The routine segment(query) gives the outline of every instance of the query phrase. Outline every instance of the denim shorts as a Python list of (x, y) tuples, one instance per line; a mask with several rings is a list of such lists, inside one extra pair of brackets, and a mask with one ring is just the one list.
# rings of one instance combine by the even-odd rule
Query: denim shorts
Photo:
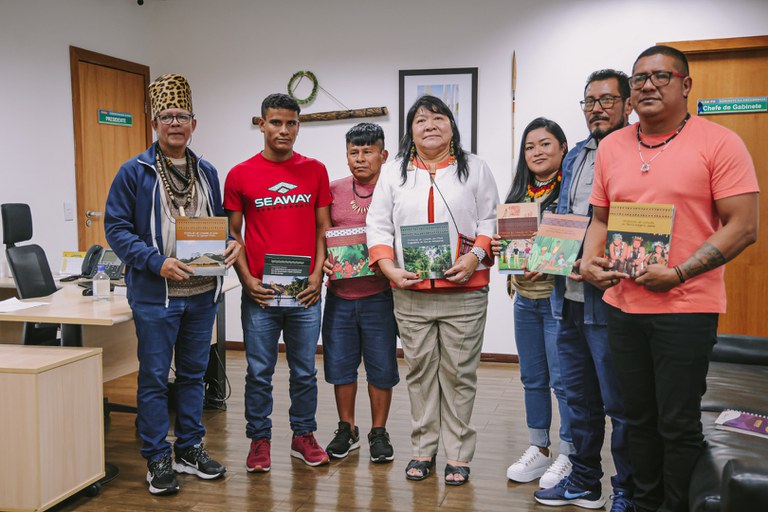
[(397, 328), (394, 313), (392, 290), (387, 290), (376, 295), (354, 300), (348, 300), (337, 297), (331, 293), (327, 293), (322, 328), (322, 336), (325, 379), (329, 384), (340, 385), (350, 384), (357, 381), (360, 360), (364, 362), (368, 383), (378, 388), (389, 389), (395, 386), (399, 381), (396, 351)]

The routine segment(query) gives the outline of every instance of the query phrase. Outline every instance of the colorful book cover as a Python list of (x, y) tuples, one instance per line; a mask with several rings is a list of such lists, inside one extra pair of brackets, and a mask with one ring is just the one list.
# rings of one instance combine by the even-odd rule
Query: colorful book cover
[(445, 273), (453, 264), (448, 222), (401, 226), (401, 239), (405, 269), (411, 272), (418, 273), (421, 279), (437, 279), (445, 277)]
[(716, 428), (750, 435), (768, 439), (768, 416), (759, 415), (730, 409), (725, 409), (715, 421)]
[(528, 262), (527, 269), (547, 274), (564, 275), (570, 274), (579, 253), (589, 221), (589, 217), (571, 214), (567, 215), (545, 213), (541, 220)]
[(539, 212), (539, 205), (534, 202), (523, 203), (497, 204), (497, 232), (501, 238), (500, 256), (498, 260), (498, 269), (500, 274), (523, 274), (533, 244), (532, 239), (538, 228)]
[(304, 256), (265, 254), (264, 269), (263, 273), (262, 286), (275, 291), (274, 298), (269, 301), (268, 305), (278, 307), (295, 307), (302, 306), (295, 297), (302, 291), (307, 288), (311, 261), (311, 257)]
[(671, 243), (671, 236), (674, 218), (674, 206), (670, 204), (659, 204), (615, 202), (610, 204), (605, 254), (611, 265), (611, 269), (629, 274), (633, 278), (638, 276), (639, 272), (651, 264), (667, 265)]
[(226, 217), (201, 217), (195, 218), (181, 217), (176, 219), (176, 258), (185, 264), (193, 268), (195, 276), (221, 276), (226, 275), (225, 258), (224, 254), (227, 242), (228, 221)]
[(330, 228), (326, 230), (326, 241), (328, 252), (328, 256), (333, 271), (329, 280), (347, 279), (375, 275), (369, 267), (369, 257), (366, 236), (366, 226), (345, 228)]

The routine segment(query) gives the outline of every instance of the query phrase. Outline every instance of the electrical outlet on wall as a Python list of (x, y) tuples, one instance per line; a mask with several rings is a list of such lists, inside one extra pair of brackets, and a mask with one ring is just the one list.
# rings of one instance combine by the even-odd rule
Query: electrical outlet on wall
[(67, 221), (73, 221), (74, 219), (74, 206), (73, 202), (69, 201), (65, 201), (64, 204), (64, 220)]

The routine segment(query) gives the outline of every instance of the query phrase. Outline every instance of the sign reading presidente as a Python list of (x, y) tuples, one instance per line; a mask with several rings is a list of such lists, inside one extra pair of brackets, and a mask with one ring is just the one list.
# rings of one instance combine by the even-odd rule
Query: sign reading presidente
[(768, 111), (768, 96), (758, 96), (756, 97), (726, 98), (700, 99), (697, 102), (697, 115), (704, 115), (765, 112)]
[(133, 126), (133, 118), (132, 114), (99, 109), (98, 112), (98, 123), (116, 126), (124, 126), (129, 127)]

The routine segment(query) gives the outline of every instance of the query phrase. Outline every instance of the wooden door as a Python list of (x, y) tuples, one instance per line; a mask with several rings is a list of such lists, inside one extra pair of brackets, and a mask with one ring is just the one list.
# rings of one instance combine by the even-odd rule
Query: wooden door
[[(757, 172), (760, 189), (760, 224), (758, 241), (726, 266), (726, 283), (728, 303), (728, 313), (720, 317), (719, 332), (725, 333), (768, 336), (768, 322), (766, 318), (765, 298), (768, 294), (768, 268), (765, 264), (765, 256), (768, 251), (768, 147), (765, 143), (765, 135), (768, 131), (768, 112), (756, 113), (706, 115), (707, 119), (727, 127), (740, 135), (752, 155)], [(690, 72), (693, 82), (688, 108), (693, 116), (697, 111), (698, 99), (751, 97), (768, 95), (768, 36), (663, 43), (683, 51), (689, 60)]]
[(74, 119), (78, 236), (78, 248), (83, 251), (93, 244), (106, 245), (103, 223), (104, 208), (110, 185), (121, 164), (130, 158), (144, 151), (151, 143), (151, 129), (148, 108), (149, 103), (147, 89), (149, 82), (149, 67), (74, 47), (70, 47), (70, 56)]

